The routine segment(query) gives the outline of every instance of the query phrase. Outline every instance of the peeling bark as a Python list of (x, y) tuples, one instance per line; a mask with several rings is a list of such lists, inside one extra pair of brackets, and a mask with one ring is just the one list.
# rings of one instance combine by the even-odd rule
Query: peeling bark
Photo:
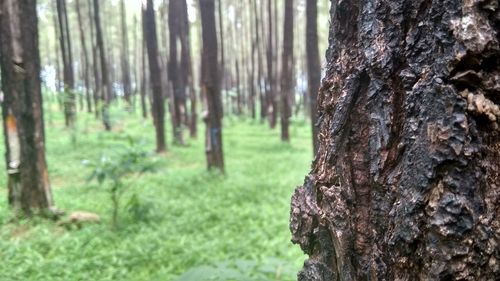
[(331, 10), (330, 45), (327, 54), (327, 72), (318, 96), (319, 124), (319, 151), (303, 186), (298, 188), (292, 198), (290, 227), (293, 239), (309, 257), (298, 276), (300, 280), (497, 280), (500, 275), (500, 146), (498, 108), (499, 104), (500, 52), (498, 35), (500, 20), (498, 2), (485, 0), (444, 0), (390, 1), (370, 0), (366, 1), (333, 1)]

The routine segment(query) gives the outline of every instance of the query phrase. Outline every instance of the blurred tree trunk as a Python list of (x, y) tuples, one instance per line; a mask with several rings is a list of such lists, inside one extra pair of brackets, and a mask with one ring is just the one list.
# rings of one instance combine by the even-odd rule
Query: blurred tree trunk
[(49, 181), (45, 153), (45, 140), (42, 103), (40, 72), (40, 59), (38, 45), (38, 31), (36, 1), (5, 0), (0, 2), (0, 63), (3, 97), (2, 112), (6, 151), (6, 163), (8, 178), (8, 202), (15, 209), (20, 211), (26, 215), (30, 215), (47, 210), (53, 206), (53, 201)]
[(306, 44), (307, 62), (308, 84), (308, 93), (310, 108), (313, 137), (313, 150), (315, 154), (318, 150), (318, 127), (316, 126), (317, 120), (317, 92), (319, 91), (321, 75), (321, 70), (319, 54), (317, 22), (317, 0), (308, 0), (306, 3)]
[(100, 117), (100, 112), (101, 112), (99, 100), (102, 92), (101, 87), (99, 64), (99, 55), (98, 51), (97, 42), (95, 34), (95, 24), (93, 12), (93, 7), (92, 0), (88, 0), (88, 14), (90, 25), (90, 31), (92, 55), (92, 62), (94, 81), (94, 92), (93, 96), (94, 108), (95, 117), (98, 118)]
[(188, 125), (190, 130), (190, 137), (195, 138), (197, 134), (197, 113), (196, 109), (197, 105), (196, 91), (195, 91), (192, 67), (190, 36), (190, 30), (187, 4), (186, 0), (182, 0), (180, 4), (180, 8), (181, 26), (180, 30), (181, 48), (182, 46), (181, 55), (181, 66), (183, 75), (184, 83), (183, 83), (187, 89), (189, 93), (190, 103), (190, 116)]
[(242, 106), (242, 94), (240, 78), (240, 71), (238, 58), (236, 57), (235, 65), (236, 85), (236, 109), (235, 111), (237, 115), (241, 115), (243, 111)]
[(499, 9), (496, 1), (420, 0), (385, 1), (372, 0), (368, 1), (341, 1), (333, 3), (331, 10), (330, 45), (327, 53), (328, 69), (318, 97), (320, 140), (319, 149), (311, 171), (303, 186), (297, 189), (292, 199), (290, 226), (294, 240), (309, 257), (297, 279), (318, 281), (348, 280), (498, 280), (500, 273), (500, 169), (499, 90), (500, 56), (498, 36)]
[[(255, 37), (255, 41), (257, 56), (257, 64), (258, 62), (257, 71), (257, 88), (259, 91), (260, 116), (261, 123), (263, 122), (267, 116), (266, 111), (267, 106), (265, 94), (265, 86), (263, 86), (263, 60), (261, 38), (261, 30), (260, 23), (261, 19), (259, 16), (259, 11), (257, 3), (259, 1), (253, 1), (253, 13), (255, 25), (255, 31), (254, 29)], [(260, 4), (263, 5), (264, 1), (261, 1)]]
[(281, 141), (290, 142), (289, 129), (289, 125), (291, 114), (291, 110), (292, 104), (291, 100), (294, 93), (294, 75), (293, 52), (293, 44), (294, 36), (293, 32), (294, 12), (294, 0), (285, 0), (285, 6), (283, 48), (282, 58), (280, 98), (281, 96)]
[(121, 24), (122, 40), (122, 46), (121, 50), (122, 52), (121, 56), (122, 68), (122, 81), (124, 97), (129, 111), (131, 108), (131, 99), (132, 91), (130, 71), (130, 67), (129, 56), (130, 54), (129, 49), (128, 38), (127, 17), (125, 4), (125, 0), (121, 0), (120, 5)]
[(204, 97), (206, 101), (207, 109), (206, 116), (203, 117), (206, 124), (206, 146), (207, 164), (209, 169), (215, 168), (224, 173), (223, 143), (222, 142), (222, 116), (223, 112), (219, 84), (220, 82), (218, 74), (219, 64), (218, 65), (217, 36), (215, 18), (215, 5), (214, 0), (199, 0), (202, 28), (202, 89)]
[(218, 0), (218, 12), (219, 28), (220, 50), (220, 68), (221, 88), (223, 88), (227, 91), (228, 90), (226, 86), (227, 84), (227, 80), (225, 76), (225, 50), (224, 43), (226, 39), (224, 35), (224, 28), (223, 11), (222, 0)]
[(100, 58), (102, 84), (101, 99), (104, 104), (100, 104), (103, 123), (105, 130), (110, 131), (111, 129), (111, 125), (109, 113), (109, 108), (110, 100), (112, 92), (111, 85), (108, 75), (108, 68), (105, 51), (102, 31), (100, 17), (99, 0), (93, 0), (94, 14), (94, 18), (96, 33), (96, 40)]
[(267, 111), (269, 115), (270, 125), (271, 128), (275, 128), (277, 121), (277, 117), (278, 109), (276, 83), (274, 60), (275, 56), (275, 50), (276, 44), (274, 44), (274, 37), (273, 21), (276, 20), (273, 16), (273, 0), (268, 0), (268, 11), (267, 9), (268, 17), (268, 35), (267, 58), (267, 71), (269, 88), (267, 93), (268, 105)]
[(147, 0), (144, 22), (145, 26), (144, 28), (149, 64), (151, 87), (153, 95), (153, 110), (156, 133), (156, 151), (160, 153), (166, 150), (164, 123), (164, 117), (165, 113), (164, 102), (162, 92), (162, 87), (160, 74), (161, 74), (158, 58), (158, 45), (156, 29), (155, 14), (154, 8), (152, 0)]
[(64, 112), (64, 107), (63, 100), (60, 95), (61, 95), (60, 90), (61, 92), (61, 77), (60, 56), (60, 51), (58, 46), (59, 37), (60, 39), (58, 25), (57, 13), (54, 13), (53, 16), (54, 30), (55, 42), (56, 42), (54, 47), (55, 51), (55, 88), (57, 100), (58, 105), (60, 110)]
[(180, 8), (181, 0), (169, 2), (169, 12), (168, 17), (170, 42), (169, 49), (170, 56), (168, 64), (168, 73), (173, 89), (173, 114), (172, 114), (174, 130), (174, 144), (180, 145), (184, 145), (182, 127), (182, 123), (184, 109), (185, 99), (186, 98), (184, 81), (181, 70), (180, 62), (180, 58), (178, 50), (178, 42), (180, 39), (180, 31), (182, 18), (180, 14)]
[(66, 127), (73, 127), (74, 125), (76, 114), (76, 103), (75, 88), (72, 51), (71, 42), (71, 37), (69, 31), (69, 25), (66, 6), (66, 0), (57, 0), (56, 4), (57, 6), (58, 23), (59, 31), (59, 38), (62, 58), (63, 60), (63, 69), (64, 91), (64, 97), (63, 99), (65, 123)]
[(83, 72), (84, 78), (85, 94), (87, 109), (87, 113), (92, 113), (92, 98), (90, 92), (89, 64), (88, 54), (87, 50), (85, 34), (84, 29), (84, 23), (82, 18), (81, 9), (81, 4), (80, 0), (76, 0), (75, 3), (78, 21), (80, 35), (80, 39), (83, 57)]
[[(146, 54), (147, 50), (146, 41), (144, 37), (142, 41), (141, 58), (141, 79), (140, 100), (141, 104), (142, 116), (146, 120), (148, 116), (147, 101), (147, 77), (146, 73), (147, 65)], [(141, 19), (142, 17), (143, 35), (145, 35), (145, 19), (144, 15), (145, 13), (143, 11)]]

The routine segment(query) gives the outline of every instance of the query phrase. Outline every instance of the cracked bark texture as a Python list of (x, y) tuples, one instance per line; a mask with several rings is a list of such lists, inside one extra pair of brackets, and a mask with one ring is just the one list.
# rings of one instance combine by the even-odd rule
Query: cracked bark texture
[(319, 150), (303, 186), (298, 188), (292, 198), (290, 226), (293, 242), (298, 244), (309, 257), (297, 280), (498, 280), (500, 273), (500, 150), (499, 123), (500, 86), (499, 47), (500, 11), (498, 1), (478, 0), (403, 0), (397, 1), (365, 0), (361, 1), (332, 1), (327, 73), (318, 96), (319, 124)]

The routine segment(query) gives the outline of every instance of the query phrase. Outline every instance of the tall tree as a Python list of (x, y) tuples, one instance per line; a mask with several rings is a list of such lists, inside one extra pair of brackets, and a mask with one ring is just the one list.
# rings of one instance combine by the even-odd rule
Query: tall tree
[(190, 137), (194, 138), (197, 134), (197, 102), (196, 93), (194, 85), (192, 61), (191, 54), (190, 31), (190, 27), (189, 23), (187, 1), (183, 0), (179, 2), (180, 28), (180, 35), (179, 33), (181, 44), (181, 68), (183, 83), (187, 90), (189, 94), (190, 102), (190, 116), (189, 121)]
[(68, 128), (74, 125), (76, 113), (76, 98), (74, 90), (74, 79), (73, 60), (71, 42), (71, 38), (69, 30), (69, 25), (66, 6), (66, 0), (56, 0), (58, 20), (60, 48), (63, 61), (64, 98), (63, 96), (64, 110), (65, 124)]
[(131, 107), (131, 101), (132, 89), (130, 72), (129, 51), (128, 37), (127, 18), (125, 0), (120, 0), (120, 9), (122, 46), (121, 50), (122, 74), (122, 82), (123, 88), (124, 98), (130, 111)]
[(95, 33), (95, 20), (94, 22), (93, 6), (92, 0), (88, 0), (87, 7), (88, 5), (88, 16), (90, 24), (90, 32), (92, 51), (92, 65), (93, 69), (92, 69), (94, 81), (93, 80), (94, 92), (93, 96), (94, 106), (94, 110), (96, 118), (99, 118), (100, 114), (100, 105), (99, 101), (101, 93), (101, 82), (99, 64), (99, 55)]
[(45, 156), (45, 142), (40, 74), (40, 59), (38, 43), (38, 30), (36, 0), (21, 1), (15, 0), (2, 0), (0, 4), (0, 63), (2, 87), (5, 96), (2, 105), (2, 112), (6, 151), (6, 163), (8, 178), (8, 201), (11, 206), (27, 215), (31, 215), (51, 208), (53, 204)]
[(313, 137), (313, 149), (315, 154), (318, 150), (318, 127), (316, 126), (317, 120), (317, 93), (319, 90), (321, 75), (321, 70), (319, 54), (318, 39), (317, 16), (317, 0), (308, 0), (306, 3), (306, 44), (307, 62), (308, 84), (308, 93), (311, 117)]
[(284, 30), (282, 59), (281, 78), (281, 87), (280, 89), (281, 93), (280, 98), (281, 96), (281, 140), (287, 142), (290, 140), (289, 131), (289, 120), (291, 116), (291, 100), (294, 94), (294, 85), (293, 78), (294, 74), (293, 53), (293, 44), (294, 36), (293, 32), (294, 12), (293, 0), (285, 0)]
[(89, 61), (85, 35), (84, 24), (81, 11), (81, 4), (80, 0), (75, 0), (75, 4), (77, 15), (79, 29), (83, 60), (83, 70), (85, 93), (87, 108), (87, 112), (90, 113), (92, 112), (92, 98), (90, 94), (90, 88), (89, 65)]
[(274, 44), (274, 31), (273, 26), (275, 18), (273, 16), (273, 11), (272, 6), (273, 0), (268, 0), (267, 4), (268, 24), (268, 42), (266, 55), (267, 63), (267, 73), (268, 87), (267, 91), (268, 109), (270, 124), (270, 128), (275, 128), (277, 121), (277, 117), (278, 107), (276, 91), (276, 82), (274, 62), (275, 50), (276, 44)]
[(168, 64), (169, 64), (168, 73), (173, 89), (173, 116), (172, 114), (174, 130), (174, 144), (184, 145), (183, 139), (182, 124), (183, 113), (185, 109), (184, 106), (186, 98), (186, 89), (180, 63), (180, 57), (178, 49), (178, 42), (180, 42), (181, 26), (183, 24), (183, 20), (181, 12), (181, 0), (176, 1), (171, 1), (169, 4), (169, 11), (168, 16), (170, 45), (169, 50), (170, 56)]
[(144, 21), (144, 27), (147, 49), (149, 65), (151, 86), (153, 94), (153, 111), (156, 134), (156, 151), (160, 153), (164, 152), (166, 149), (164, 123), (164, 117), (165, 111), (162, 90), (160, 66), (158, 60), (158, 43), (156, 29), (155, 12), (152, 0), (147, 0)]
[(206, 147), (207, 165), (209, 169), (214, 168), (219, 169), (223, 174), (224, 170), (224, 165), (222, 135), (222, 122), (223, 112), (221, 96), (219, 86), (220, 81), (218, 74), (219, 70), (218, 57), (218, 50), (215, 14), (215, 5), (214, 0), (199, 0), (202, 28), (202, 89), (207, 107), (204, 119), (206, 123)]
[(332, 4), (327, 73), (318, 96), (320, 120), (320, 146), (311, 171), (303, 186), (297, 189), (292, 199), (290, 226), (294, 240), (310, 256), (298, 280), (497, 280), (500, 275), (500, 207), (500, 151), (498, 82), (500, 59), (498, 32), (498, 7), (494, 2), (447, 0), (424, 1), (404, 0), (370, 0), (366, 1), (339, 1)]
[(101, 97), (102, 103), (100, 106), (102, 109), (102, 118), (105, 130), (110, 131), (111, 129), (111, 123), (109, 113), (109, 107), (112, 91), (111, 84), (109, 80), (108, 71), (108, 64), (106, 58), (101, 22), (99, 0), (93, 0), (94, 14), (94, 19), (96, 34), (96, 41), (99, 53), (100, 59), (100, 65), (102, 86)]

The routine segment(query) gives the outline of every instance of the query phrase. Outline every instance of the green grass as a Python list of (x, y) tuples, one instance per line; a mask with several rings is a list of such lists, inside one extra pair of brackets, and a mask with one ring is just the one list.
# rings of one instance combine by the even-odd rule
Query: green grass
[[(198, 140), (189, 140), (189, 147), (169, 147), (169, 153), (158, 157), (159, 171), (130, 181), (131, 186), (122, 202), (122, 207), (134, 193), (148, 210), (147, 219), (139, 220), (122, 208), (120, 215), (121, 226), (117, 231), (110, 227), (111, 209), (109, 195), (103, 187), (85, 181), (91, 171), (81, 163), (84, 159), (97, 160), (103, 154), (112, 155), (126, 144), (125, 135), (145, 140), (145, 148), (152, 151), (154, 147), (153, 127), (150, 120), (142, 121), (138, 113), (131, 116), (120, 110), (114, 109), (115, 128), (112, 134), (103, 132), (100, 123), (85, 113), (79, 114), (76, 145), (71, 144), (70, 132), (63, 128), (62, 118), (54, 104), (51, 112), (46, 114), (46, 131), (48, 164), (55, 201), (58, 207), (68, 211), (80, 210), (95, 212), (101, 215), (103, 223), (69, 231), (59, 227), (54, 223), (45, 220), (9, 222), (12, 217), (5, 200), (0, 201), (0, 280), (65, 280), (174, 280), (187, 271), (183, 280), (202, 280), (196, 274), (208, 277), (216, 271), (231, 280), (294, 280), (304, 258), (298, 246), (291, 245), (288, 226), (290, 198), (295, 187), (301, 184), (312, 160), (310, 129), (305, 120), (294, 120), (291, 132), (292, 144), (282, 144), (279, 139), (279, 130), (270, 130), (266, 124), (235, 118), (225, 118), (224, 147), (227, 175), (223, 176), (207, 172), (203, 144), (204, 127), (201, 121)], [(6, 177), (3, 171), (0, 177), (0, 189), (6, 198)], [(170, 145), (172, 131), (168, 128), (167, 133)], [(0, 170), (5, 171), (4, 161), (0, 161)], [(5, 153), (2, 145), (0, 153)]]

